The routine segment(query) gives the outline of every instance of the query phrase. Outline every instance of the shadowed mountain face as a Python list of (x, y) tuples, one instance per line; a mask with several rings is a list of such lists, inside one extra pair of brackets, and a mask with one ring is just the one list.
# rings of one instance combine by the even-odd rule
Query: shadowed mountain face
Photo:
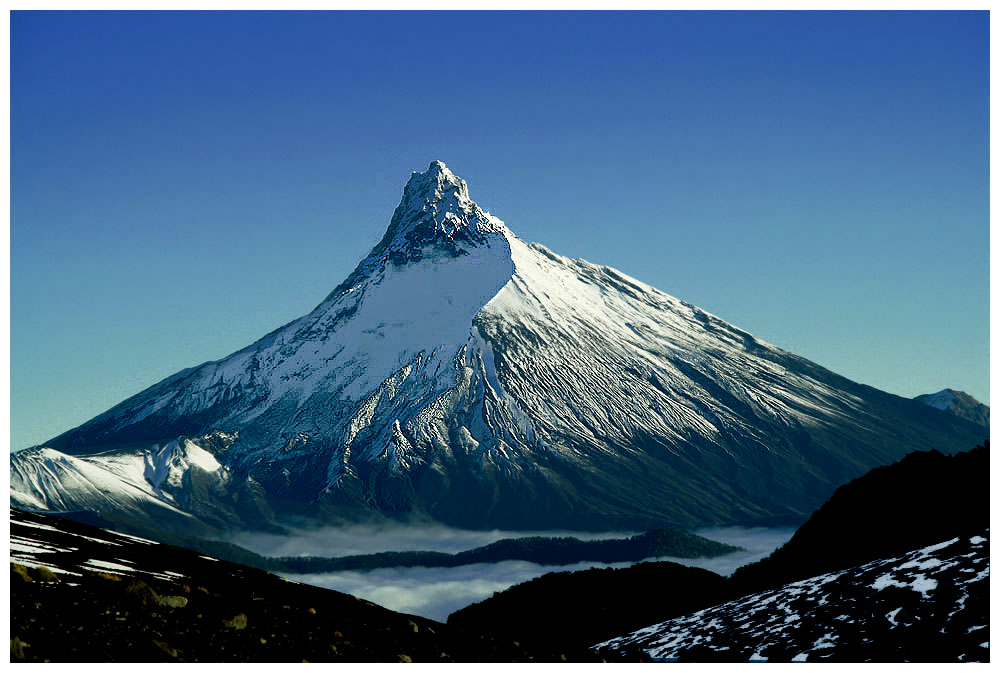
[(471, 200), (466, 184), (438, 161), (411, 178), (382, 241), (314, 311), (224, 359), (184, 370), (51, 441), (11, 456), (12, 504), (36, 510), (99, 512), (107, 520), (130, 519), (199, 535), (223, 529), (267, 528), (291, 517), (319, 524), (378, 518), (425, 517), (461, 527), (623, 529), (724, 524), (780, 518), (802, 520), (841, 483), (918, 448), (956, 451), (984, 440), (986, 429), (963, 418), (847, 380), (613, 269), (559, 256), (536, 244), (527, 244)]

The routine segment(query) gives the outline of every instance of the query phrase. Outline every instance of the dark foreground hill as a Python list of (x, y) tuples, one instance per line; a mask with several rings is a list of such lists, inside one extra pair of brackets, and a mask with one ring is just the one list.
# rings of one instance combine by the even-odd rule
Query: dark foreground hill
[(958, 536), (974, 536), (989, 528), (990, 499), (989, 476), (989, 442), (972, 450), (951, 456), (932, 451), (912, 453), (893, 465), (877, 468), (839, 488), (828, 501), (803, 524), (789, 541), (765, 560), (739, 568), (732, 579), (742, 593), (773, 587), (826, 572), (854, 566), (876, 559), (899, 556), (920, 547), (937, 543)]
[(549, 574), (513, 587), (450, 615), (448, 624), (496, 632), (524, 640), (556, 633), (563, 643), (590, 644), (622, 635), (632, 629), (679, 617), (728, 601), (831, 571), (839, 571), (881, 559), (888, 559), (960, 536), (973, 537), (988, 529), (989, 503), (988, 444), (953, 457), (934, 452), (917, 452), (892, 465), (876, 469), (840, 488), (783, 547), (764, 560), (738, 570), (731, 578), (668, 563), (639, 565), (628, 568)]
[(713, 662), (771, 661), (776, 662), (984, 662), (989, 660), (989, 564), (988, 541), (985, 535), (958, 537), (899, 556), (817, 576), (654, 625), (597, 646), (597, 651), (609, 653), (645, 653), (655, 660)]
[(11, 509), (11, 661), (96, 662), (282, 662), (319, 661), (372, 662), (601, 661), (585, 648), (561, 649), (554, 643), (550, 646), (529, 645), (486, 633), (470, 632), (415, 616), (397, 613), (343, 593), (291, 582), (265, 572), (180, 549), (53, 517)]
[(568, 572), (553, 572), (494, 594), (492, 598), (466, 607), (450, 615), (447, 624), (475, 630), (485, 630), (512, 638), (567, 643), (585, 647), (611, 637), (660, 621), (669, 615), (681, 615), (728, 600), (732, 596), (726, 578), (715, 573), (670, 562), (643, 563), (624, 569), (602, 568)]

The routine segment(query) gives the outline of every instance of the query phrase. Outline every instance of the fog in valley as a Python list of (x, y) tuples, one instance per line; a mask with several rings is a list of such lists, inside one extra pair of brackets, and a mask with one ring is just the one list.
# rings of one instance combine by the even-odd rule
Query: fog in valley
[[(404, 567), (311, 574), (285, 574), (289, 579), (355, 595), (390, 609), (442, 621), (452, 612), (514, 585), (551, 572), (570, 571), (596, 567), (626, 567), (634, 563), (608, 564), (585, 562), (564, 566), (544, 566), (524, 561), (505, 561), (446, 568)], [(267, 556), (293, 556), (297, 555), (340, 556), (388, 551), (426, 550), (453, 553), (485, 545), (500, 539), (535, 536), (607, 539), (628, 537), (635, 532), (584, 533), (573, 531), (471, 531), (435, 525), (397, 525), (375, 526), (367, 525), (299, 531), (289, 536), (243, 532), (229, 541)], [(737, 567), (764, 558), (794, 534), (794, 528), (764, 528), (718, 527), (693, 531), (709, 539), (743, 547), (747, 550), (712, 558), (687, 559), (667, 557), (655, 558), (703, 568), (725, 575), (731, 574)]]
[(381, 525), (361, 524), (344, 527), (294, 530), (288, 535), (247, 532), (231, 536), (227, 541), (265, 556), (316, 556), (335, 557), (391, 551), (431, 551), (455, 553), (486, 545), (502, 539), (539, 536), (546, 537), (574, 537), (585, 540), (625, 538), (638, 533), (617, 531), (596, 533), (560, 530), (534, 531), (491, 530), (483, 531), (452, 528), (444, 525), (420, 523), (411, 525), (397, 524), (385, 524)]
[(494, 593), (550, 572), (578, 570), (594, 567), (625, 567), (632, 563), (609, 564), (582, 563), (565, 566), (544, 566), (524, 561), (504, 561), (499, 563), (473, 564), (451, 568), (390, 568), (361, 572), (352, 571), (303, 575), (283, 574), (290, 579), (351, 594), (396, 611), (417, 615), (444, 622), (449, 614), (463, 607), (490, 597)]
[(733, 526), (697, 529), (691, 532), (709, 539), (741, 547), (747, 550), (710, 558), (687, 559), (663, 557), (656, 560), (672, 561), (685, 565), (703, 568), (724, 575), (730, 575), (739, 567), (764, 558), (791, 538), (796, 529), (791, 527), (770, 528), (758, 527), (749, 528)]

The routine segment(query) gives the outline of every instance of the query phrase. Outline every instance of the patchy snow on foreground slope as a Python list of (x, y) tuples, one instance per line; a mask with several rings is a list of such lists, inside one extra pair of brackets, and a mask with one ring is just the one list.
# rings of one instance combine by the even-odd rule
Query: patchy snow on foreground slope
[(596, 645), (596, 649), (645, 651), (652, 659), (664, 661), (786, 661), (894, 662), (989, 661), (989, 549), (985, 535), (954, 539), (908, 553), (902, 557), (876, 561), (851, 569), (828, 573), (660, 623)]

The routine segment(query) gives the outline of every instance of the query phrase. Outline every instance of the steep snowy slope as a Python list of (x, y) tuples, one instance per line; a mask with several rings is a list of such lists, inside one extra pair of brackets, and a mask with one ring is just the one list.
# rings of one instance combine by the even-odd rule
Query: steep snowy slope
[[(840, 483), (918, 448), (967, 449), (984, 439), (978, 426), (921, 404), (850, 382), (612, 269), (558, 256), (537, 244), (527, 245), (470, 199), (466, 185), (438, 161), (412, 176), (382, 242), (315, 310), (223, 360), (180, 372), (62, 436), (12, 456), (12, 503), (37, 509), (83, 508), (132, 518), (155, 507), (176, 509), (214, 527), (259, 526), (293, 514), (324, 521), (417, 514), (464, 526), (608, 528), (725, 523), (780, 516), (805, 517)], [(169, 479), (137, 472), (140, 465), (156, 463), (165, 446), (174, 446)]]

